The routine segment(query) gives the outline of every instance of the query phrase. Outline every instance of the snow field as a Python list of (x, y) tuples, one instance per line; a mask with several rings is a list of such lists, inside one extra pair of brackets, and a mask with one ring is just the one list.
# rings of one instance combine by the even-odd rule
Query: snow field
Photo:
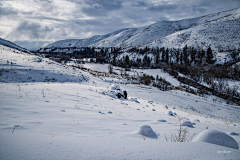
[(203, 142), (193, 143), (182, 143), (160, 142), (157, 140), (141, 140), (129, 138), (124, 139), (122, 138), (82, 137), (71, 137), (61, 136), (55, 137), (40, 135), (31, 135), (25, 136), (22, 134), (13, 134), (9, 135), (4, 133), (0, 135), (1, 144), (6, 147), (1, 147), (1, 153), (0, 158), (8, 160), (17, 159), (88, 159), (92, 159), (90, 160), (99, 159), (170, 159), (175, 160), (184, 159), (203, 160), (201, 159), (222, 160), (239, 159), (239, 150)]
[[(169, 132), (177, 133), (179, 128), (178, 116), (184, 117), (189, 134), (198, 134), (207, 130), (217, 130), (225, 133), (230, 132), (235, 132), (235, 135), (229, 134), (240, 145), (240, 131), (239, 112), (238, 106), (227, 105), (224, 101), (213, 103), (212, 99), (217, 97), (202, 97), (175, 90), (167, 92), (160, 91), (155, 88), (150, 89), (141, 85), (110, 83), (101, 80), (77, 69), (57, 64), (49, 60), (45, 59), (41, 62), (35, 62), (36, 56), (15, 53), (4, 48), (0, 52), (0, 67), (4, 71), (0, 77), (0, 141), (2, 145), (0, 147), (0, 159), (80, 159), (124, 159), (207, 159), (239, 159), (240, 151), (235, 149), (213, 144), (199, 142), (195, 143), (180, 143), (166, 142), (164, 135), (170, 136)], [(119, 85), (120, 90), (126, 90), (128, 94), (128, 99), (123, 98), (119, 99), (114, 95), (114, 90), (111, 85)], [(20, 76), (10, 76), (10, 73), (5, 71), (13, 66), (6, 61), (11, 61), (15, 63), (15, 72), (10, 72)], [(56, 82), (44, 82), (46, 78), (41, 72), (59, 80)], [(32, 82), (31, 80), (27, 81), (25, 73), (39, 81)], [(139, 134), (141, 131), (149, 132), (151, 136)], [(28, 69), (29, 71), (22, 72), (20, 67)], [(170, 112), (175, 113), (174, 115), (165, 114)], [(34, 72), (30, 72), (30, 68), (33, 68)], [(79, 80), (79, 76), (84, 78)], [(155, 138), (150, 138), (153, 134)], [(229, 153), (223, 153), (224, 150)], [(192, 126), (188, 127), (191, 122)]]
[[(99, 155), (98, 159), (110, 157), (116, 158), (120, 156), (133, 159), (141, 157), (146, 158), (158, 158), (158, 157), (175, 159), (177, 157), (183, 158), (187, 156), (193, 159), (201, 159), (204, 155), (218, 160), (222, 155), (217, 154), (217, 151), (231, 151), (231, 155), (226, 153), (224, 160), (228, 157), (237, 159), (240, 152), (236, 152), (235, 149), (209, 144), (208, 145), (199, 143), (195, 144), (184, 143), (184, 145), (169, 142), (167, 143), (164, 138), (164, 134), (170, 136), (169, 131), (176, 133), (179, 127), (176, 117), (166, 115), (157, 109), (156, 112), (150, 111), (135, 110), (143, 103), (140, 99), (138, 104), (135, 101), (121, 100), (107, 96), (102, 96), (100, 92), (106, 88), (97, 87), (98, 91), (95, 91), (96, 87), (82, 84), (37, 84), (22, 84), (20, 92), (17, 84), (1, 84), (1, 96), (1, 104), (0, 117), (1, 142), (3, 142), (5, 147), (0, 149), (4, 157), (14, 157), (17, 155), (26, 159), (30, 159), (34, 157), (38, 159), (48, 156), (52, 158), (58, 158), (63, 159), (68, 156), (73, 159), (81, 155), (87, 159), (95, 158)], [(219, 125), (213, 121), (209, 123), (195, 121), (194, 128), (188, 128), (190, 134), (199, 133), (207, 128), (220, 130), (226, 132), (230, 130), (239, 134), (239, 127)], [(150, 126), (153, 130), (151, 133), (157, 135), (157, 140), (136, 133), (140, 126), (146, 126)], [(233, 137), (239, 144), (240, 140), (239, 135)], [(15, 143), (19, 144), (23, 147), (16, 147)], [(42, 90), (45, 90), (45, 96), (42, 95)], [(10, 154), (10, 150), (17, 154)], [(206, 147), (212, 152), (206, 151)], [(151, 102), (147, 104), (151, 107)], [(184, 114), (179, 111), (178, 114)], [(167, 110), (162, 107), (163, 111)], [(198, 152), (202, 153), (201, 157)], [(168, 147), (168, 150), (163, 149)], [(195, 148), (201, 148), (200, 150)], [(38, 157), (36, 153), (39, 153)], [(51, 155), (50, 153), (56, 153)]]
[[(173, 85), (175, 86), (179, 86), (180, 84), (180, 82), (171, 76), (167, 73), (164, 72), (160, 69), (132, 69), (131, 71), (127, 71), (127, 75), (128, 73), (131, 77), (132, 76), (139, 74), (137, 75), (144, 75), (142, 74), (150, 75), (156, 78), (157, 75), (165, 79)], [(84, 66), (83, 67), (90, 69), (94, 71), (103, 72), (108, 73), (108, 65), (110, 64), (102, 64), (90, 63), (86, 63), (82, 65)], [(120, 67), (113, 66), (113, 71), (119, 74), (121, 69)]]

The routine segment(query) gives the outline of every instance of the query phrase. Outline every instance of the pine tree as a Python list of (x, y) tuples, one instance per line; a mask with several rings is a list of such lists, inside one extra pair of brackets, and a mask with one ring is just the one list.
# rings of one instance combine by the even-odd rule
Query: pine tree
[(198, 56), (200, 64), (202, 64), (203, 60), (203, 59), (205, 56), (205, 51), (202, 49), (203, 50), (199, 51)]
[(151, 57), (147, 57), (147, 66), (150, 66), (152, 59), (149, 58)]
[(114, 54), (112, 63), (115, 67), (116, 63), (116, 55)]
[(183, 58), (185, 65), (189, 65), (188, 52), (188, 48), (186, 44), (185, 47), (183, 49)]
[(101, 56), (104, 56), (104, 52), (103, 48), (101, 48), (100, 53)]
[(145, 55), (143, 59), (143, 66), (146, 66), (148, 63), (148, 57), (145, 53)]
[(146, 45), (145, 50), (146, 53), (147, 51), (148, 53), (149, 49)]
[(180, 63), (183, 64), (183, 53), (181, 51), (180, 56)]
[(206, 58), (206, 62), (209, 64), (213, 64), (214, 63), (213, 59), (213, 55), (210, 45), (207, 50)]
[(125, 60), (124, 64), (125, 62), (125, 67), (128, 67), (129, 65), (129, 56), (127, 55), (126, 55)]
[(157, 65), (159, 62), (159, 54), (158, 51), (155, 57), (155, 64)]
[(165, 56), (166, 54), (166, 59), (165, 61), (168, 65), (169, 63), (169, 51), (167, 47), (166, 51)]
[(234, 48), (231, 54), (232, 59), (235, 61), (239, 60), (238, 59), (238, 54), (240, 53), (238, 53), (236, 48)]
[(191, 49), (191, 63), (195, 63), (196, 53), (196, 51), (193, 46)]
[(162, 52), (162, 62), (165, 62), (165, 49), (163, 47)]
[(142, 62), (140, 58), (137, 58), (137, 61), (138, 67), (142, 66)]
[(108, 66), (108, 70), (109, 74), (112, 74), (113, 72), (113, 67), (110, 63)]
[(179, 53), (180, 55), (179, 50), (177, 50), (176, 55), (176, 62), (178, 65), (179, 62), (179, 57), (180, 59), (179, 55), (180, 57)]

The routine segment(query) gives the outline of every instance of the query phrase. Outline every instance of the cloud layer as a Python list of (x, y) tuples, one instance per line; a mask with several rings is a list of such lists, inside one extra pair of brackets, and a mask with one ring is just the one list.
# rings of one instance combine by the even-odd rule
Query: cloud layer
[(166, 20), (177, 20), (200, 16), (221, 11), (240, 7), (240, 1), (238, 0), (187, 0), (150, 0), (148, 1), (142, 0), (64, 0), (2, 0), (0, 3), (0, 37), (12, 41), (55, 41), (57, 40), (74, 38), (78, 39), (90, 37), (96, 35), (104, 34), (124, 28), (140, 27), (154, 23), (157, 21)]

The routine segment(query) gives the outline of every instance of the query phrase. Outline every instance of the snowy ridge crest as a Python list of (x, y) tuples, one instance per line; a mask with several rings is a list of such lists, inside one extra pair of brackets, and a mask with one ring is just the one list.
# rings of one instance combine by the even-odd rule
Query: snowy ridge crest
[(159, 21), (151, 25), (143, 27), (137, 28), (129, 28), (123, 29), (104, 35), (99, 35), (84, 39), (75, 39), (63, 40), (52, 43), (43, 48), (40, 49), (41, 52), (45, 52), (56, 48), (60, 49), (59, 51), (65, 52), (67, 47), (72, 53), (76, 48), (87, 47), (120, 47), (123, 49), (127, 49), (133, 47), (143, 47), (147, 46), (152, 47), (164, 47), (173, 48), (184, 47), (185, 45), (192, 46), (200, 46), (202, 47), (211, 45), (212, 49), (217, 50), (225, 50), (235, 48), (239, 48), (240, 32), (239, 34), (240, 14), (240, 8), (230, 10), (212, 14), (200, 17), (175, 21)]
[(0, 39), (0, 44), (14, 49), (21, 51), (30, 52), (28, 51), (27, 50), (27, 49), (21, 47), (9, 41), (5, 40), (1, 38)]

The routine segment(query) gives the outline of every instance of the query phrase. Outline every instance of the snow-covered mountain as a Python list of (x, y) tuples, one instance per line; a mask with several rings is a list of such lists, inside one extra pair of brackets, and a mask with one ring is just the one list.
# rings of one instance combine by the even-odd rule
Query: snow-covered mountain
[(189, 46), (196, 46), (205, 47), (211, 45), (212, 49), (217, 50), (221, 49), (224, 50), (235, 48), (239, 48), (240, 34), (239, 30), (240, 22), (240, 8), (230, 10), (212, 14), (200, 17), (175, 21), (160, 21), (148, 26), (137, 28), (129, 28), (123, 29), (104, 35), (99, 35), (84, 39), (75, 39), (63, 40), (52, 43), (41, 49), (42, 52), (52, 50), (58, 48), (57, 52), (69, 52), (73, 51), (77, 48), (84, 47), (120, 47), (123, 49), (134, 47), (143, 47), (146, 45), (150, 47), (165, 47), (174, 48), (183, 47), (187, 44)]
[(17, 45), (16, 44), (9, 41), (5, 40), (1, 38), (0, 39), (0, 44), (14, 49), (21, 51), (29, 52), (30, 51), (26, 51), (28, 50)]
[(210, 46), (217, 51), (223, 50), (223, 51), (227, 50), (231, 50), (235, 48), (240, 48), (240, 12), (240, 8), (222, 12), (201, 17), (179, 21), (172, 22), (172, 26), (176, 26), (180, 23), (181, 27), (186, 22), (186, 28), (164, 37), (158, 39), (146, 45), (152, 47), (159, 46), (163, 46), (171, 48), (173, 47), (177, 48), (178, 47), (183, 48), (185, 45), (197, 47), (198, 46), (202, 47), (202, 48)]

